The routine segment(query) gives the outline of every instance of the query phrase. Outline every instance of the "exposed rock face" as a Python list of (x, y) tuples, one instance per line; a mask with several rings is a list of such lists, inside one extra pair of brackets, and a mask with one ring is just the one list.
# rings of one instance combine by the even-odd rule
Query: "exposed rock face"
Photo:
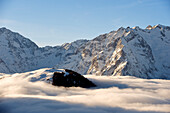
[(82, 74), (110, 75), (113, 76), (124, 76), (128, 75), (133, 76), (144, 78), (159, 78), (170, 79), (170, 42), (170, 27), (161, 25), (157, 25), (155, 26), (150, 26), (144, 29), (137, 27), (130, 28), (130, 27), (125, 28), (121, 27), (117, 31), (113, 31), (109, 33), (101, 35), (92, 40), (80, 40), (70, 43), (63, 44), (62, 46), (50, 47), (51, 46), (41, 48), (39, 47), (28, 39), (22, 36), (7, 29), (3, 28), (0, 29), (0, 73), (7, 73), (22, 72), (26, 71), (33, 70), (45, 67), (56, 67), (56, 69), (62, 68), (63, 69), (70, 69)]
[(86, 88), (95, 87), (96, 85), (83, 76), (78, 73), (71, 70), (66, 69), (64, 70), (58, 70), (58, 71), (54, 73), (53, 77), (53, 81), (52, 84), (57, 86), (72, 87), (81, 87)]

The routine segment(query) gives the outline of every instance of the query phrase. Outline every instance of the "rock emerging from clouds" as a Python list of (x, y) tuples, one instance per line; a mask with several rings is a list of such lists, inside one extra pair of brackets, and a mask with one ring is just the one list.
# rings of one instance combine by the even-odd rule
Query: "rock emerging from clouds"
[(52, 84), (56, 86), (72, 87), (79, 87), (86, 88), (95, 87), (96, 85), (92, 82), (80, 74), (71, 70), (65, 69), (59, 69), (61, 70), (57, 70), (55, 73), (54, 71), (53, 80)]

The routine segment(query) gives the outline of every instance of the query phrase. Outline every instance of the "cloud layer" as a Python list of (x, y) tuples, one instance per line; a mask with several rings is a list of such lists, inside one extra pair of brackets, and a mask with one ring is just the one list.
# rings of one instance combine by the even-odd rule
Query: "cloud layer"
[[(86, 89), (77, 87), (77, 88), (73, 87), (69, 88), (59, 87), (53, 86), (44, 80), (52, 76), (52, 72), (46, 70), (49, 69), (42, 69), (36, 71), (18, 74), (10, 75), (3, 75), (4, 79), (0, 79), (0, 94), (1, 98), (0, 103), (0, 112), (7, 113), (40, 113), (38, 112), (45, 113), (55, 113), (53, 112), (62, 113), (68, 112), (71, 113), (88, 113), (86, 112), (95, 113), (101, 113), (124, 112), (134, 113), (149, 112), (147, 113), (153, 112), (157, 113), (158, 112), (170, 112), (170, 86), (170, 80), (161, 80), (155, 79), (149, 80), (126, 76), (120, 77), (114, 77), (100, 76), (84, 75), (89, 79), (99, 86), (95, 88)], [(44, 78), (40, 78), (42, 74), (45, 74)], [(34, 79), (34, 82), (31, 81)]]

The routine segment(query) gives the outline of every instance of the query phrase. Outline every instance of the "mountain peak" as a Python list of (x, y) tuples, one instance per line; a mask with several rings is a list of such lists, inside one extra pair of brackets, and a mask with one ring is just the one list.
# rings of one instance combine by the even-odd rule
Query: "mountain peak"
[(1, 27), (3, 28), (0, 28), (1, 29), (8, 29), (5, 27)]
[(0, 28), (0, 32), (2, 33), (6, 31), (11, 31), (5, 27), (1, 27), (3, 28)]
[(120, 27), (117, 31), (121, 31), (126, 29), (124, 27)]
[[(46, 67), (52, 67), (70, 69), (82, 74), (112, 75), (114, 76), (127, 75), (139, 77), (144, 78), (165, 78), (170, 79), (170, 60), (169, 62), (170, 52), (166, 52), (170, 50), (169, 43), (170, 31), (170, 27), (158, 24), (154, 26), (149, 26), (145, 29), (139, 28), (138, 26), (131, 28), (129, 27), (125, 28), (121, 27), (116, 31), (100, 35), (92, 40), (79, 40), (69, 43), (64, 44), (60, 46), (54, 47), (44, 47), (40, 48), (31, 41), (27, 39), (20, 35), (18, 35), (14, 32), (6, 33), (0, 33), (0, 49), (1, 53), (0, 58), (0, 72), (8, 73), (21, 72), (33, 70)], [(146, 29), (157, 29), (145, 33)], [(6, 28), (0, 28), (1, 31), (6, 30)], [(161, 29), (164, 28), (164, 31)]]
[(166, 26), (159, 24), (153, 26), (149, 25), (145, 28), (149, 30), (157, 28), (162, 29), (166, 27)]
[(151, 30), (153, 28), (151, 27), (153, 26), (149, 25), (145, 28)]
[(160, 24), (156, 24), (158, 25), (155, 25), (151, 28), (155, 29), (156, 28), (162, 29), (160, 28), (165, 28), (165, 26)]

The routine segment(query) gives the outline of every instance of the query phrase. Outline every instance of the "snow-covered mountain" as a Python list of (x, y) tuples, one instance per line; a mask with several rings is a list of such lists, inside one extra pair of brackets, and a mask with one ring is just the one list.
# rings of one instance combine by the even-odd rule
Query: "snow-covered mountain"
[(49, 46), (41, 48), (39, 47), (33, 42), (17, 33), (15, 33), (5, 28), (0, 29), (0, 73), (6, 73), (23, 72), (40, 68), (46, 67), (67, 68), (78, 72), (82, 74), (110, 75), (118, 76), (122, 75), (123, 76), (127, 75), (139, 77), (144, 78), (163, 78), (170, 79), (170, 27), (161, 25), (160, 24), (155, 26), (148, 26), (145, 30), (138, 27), (131, 28), (129, 27), (125, 28), (121, 27), (117, 31), (113, 31), (109, 33), (101, 35), (92, 40), (79, 40), (71, 43), (67, 43), (60, 46), (51, 47)]
[(68, 54), (72, 53), (70, 52), (75, 52), (80, 45), (87, 42), (87, 40), (79, 40), (74, 42), (70, 44), (68, 43), (61, 46), (54, 46), (56, 47), (47, 46), (42, 48), (38, 47), (35, 43), (19, 34), (11, 31), (5, 28), (1, 28), (0, 31), (0, 72), (3, 73), (8, 73), (23, 72), (37, 69), (45, 67), (53, 67), (61, 62), (67, 58)]

